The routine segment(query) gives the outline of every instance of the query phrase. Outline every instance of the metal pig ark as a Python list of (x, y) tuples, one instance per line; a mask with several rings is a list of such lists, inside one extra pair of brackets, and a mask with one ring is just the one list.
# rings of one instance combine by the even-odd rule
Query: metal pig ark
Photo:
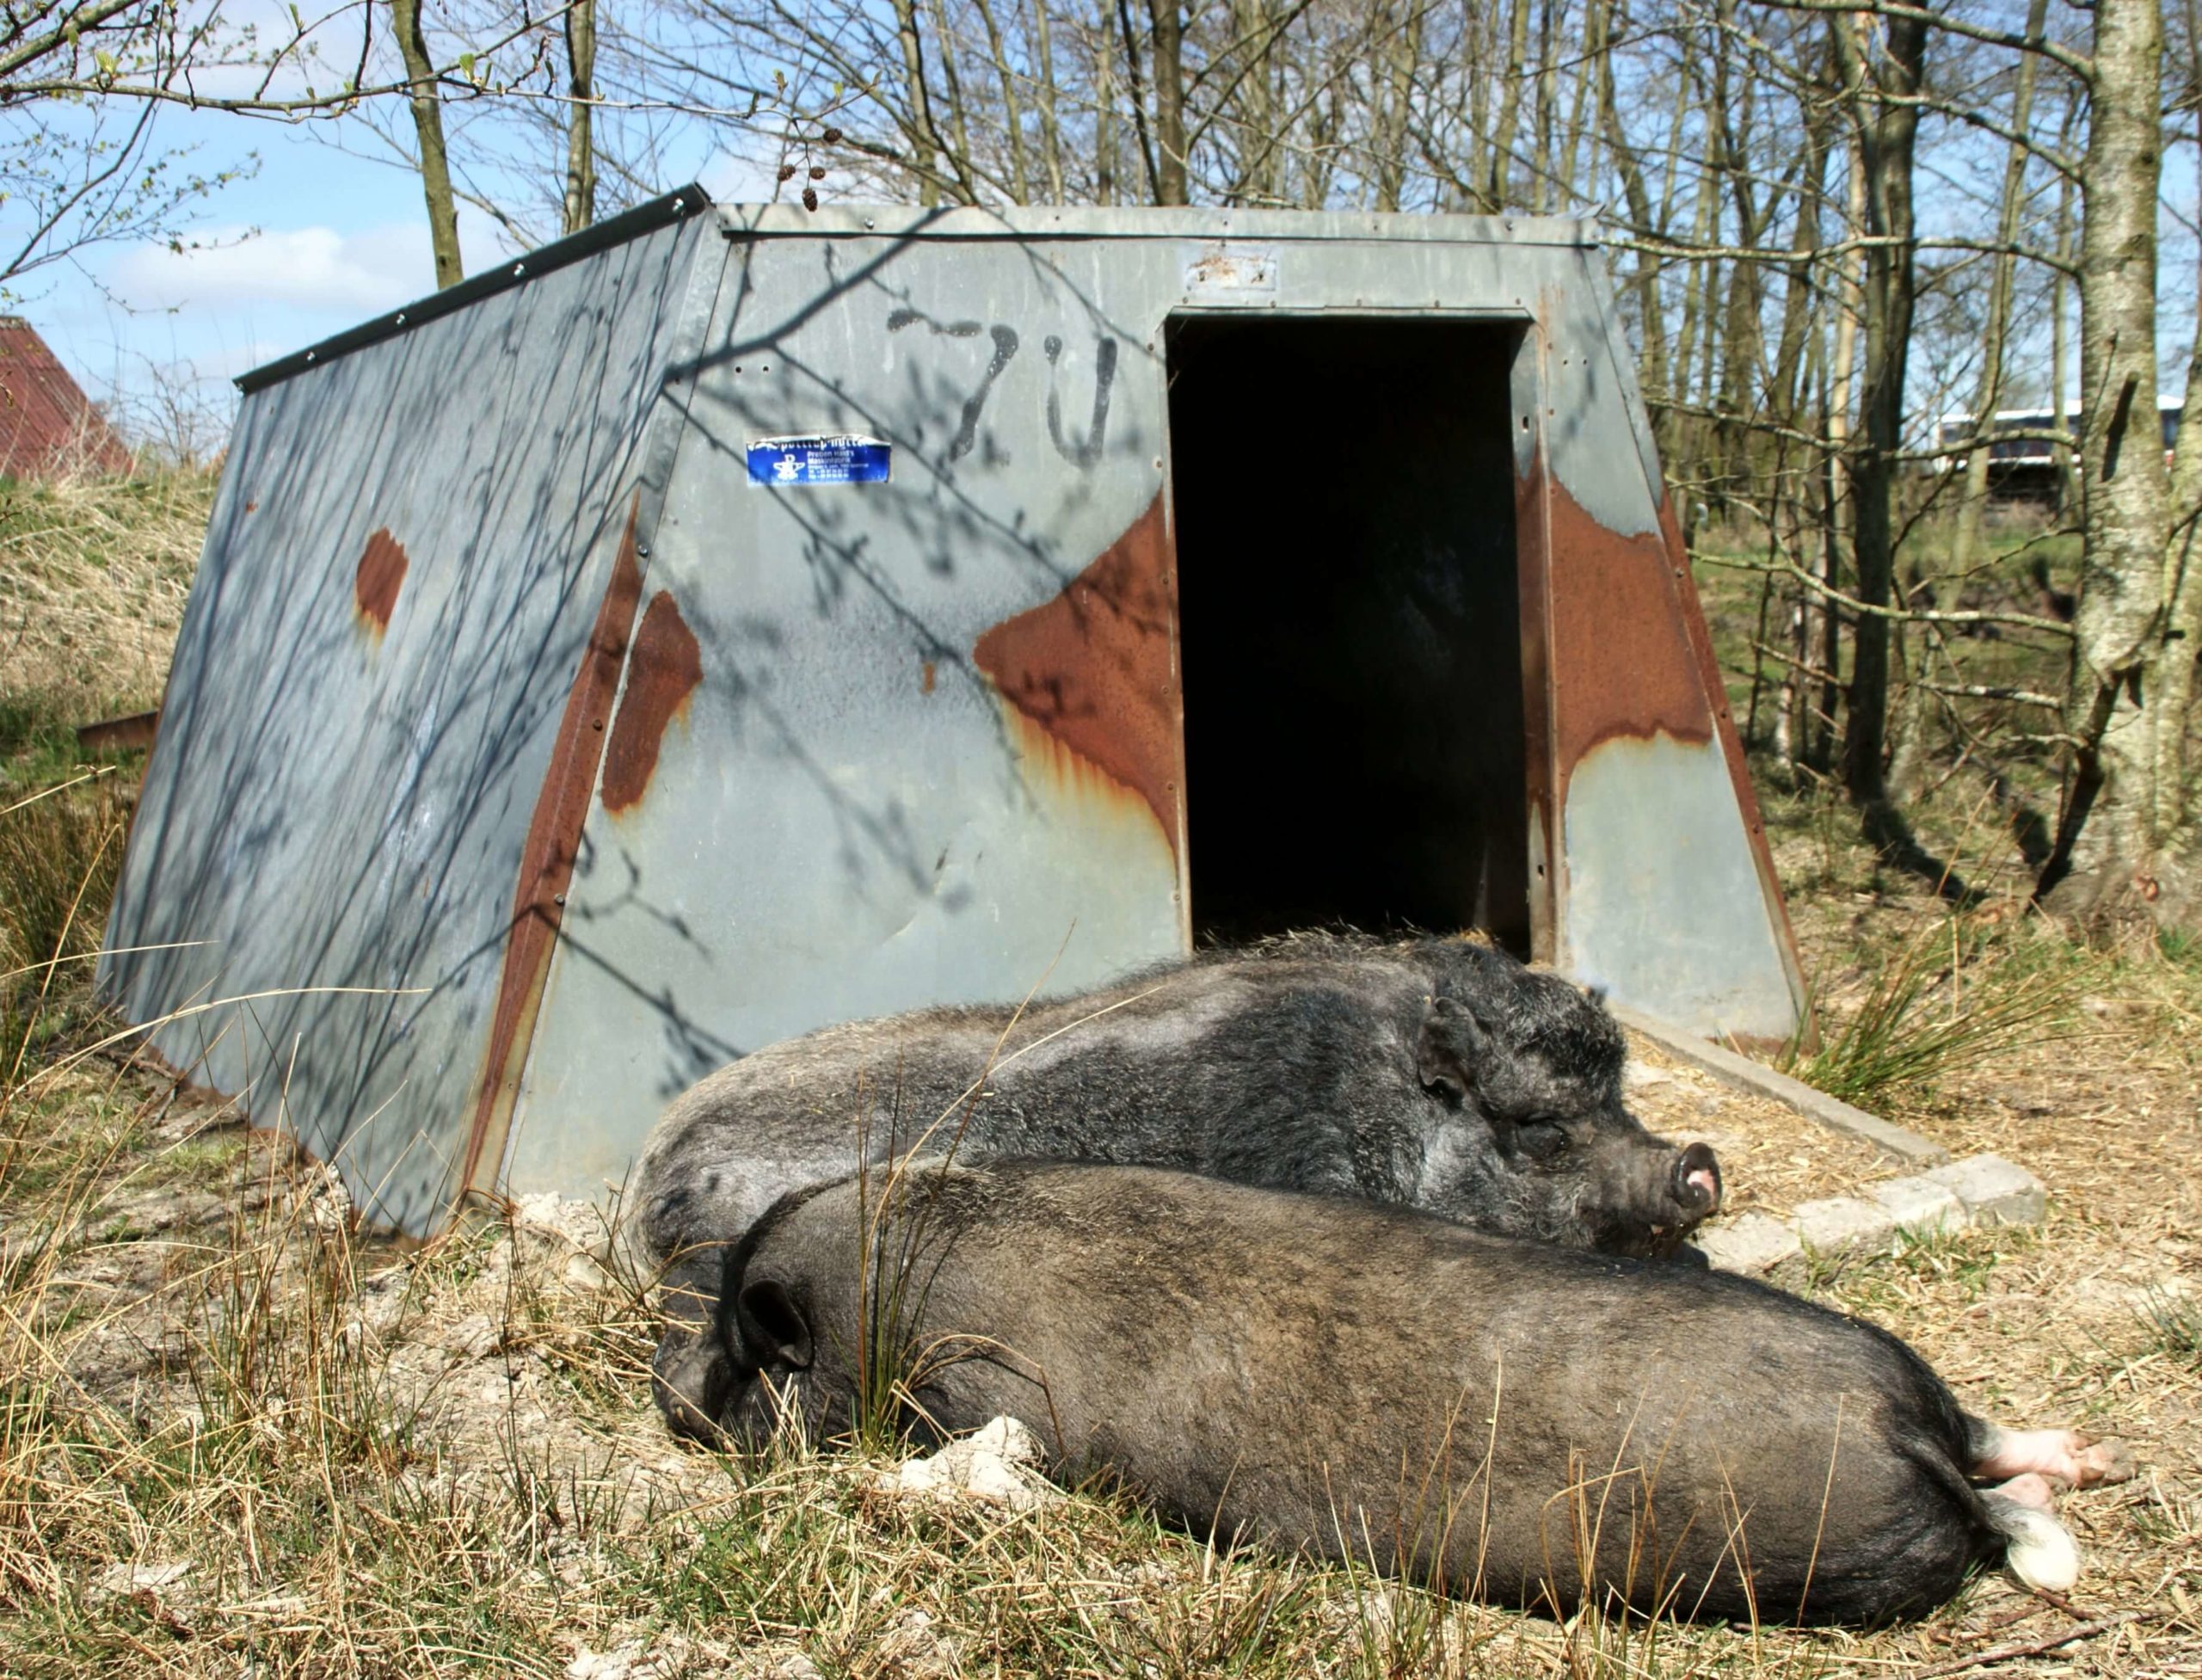
[(1318, 924), (1473, 927), (1675, 1023), (1706, 1032), (1787, 1036), (1805, 1006), (1784, 912), (1595, 243), (1568, 221), (1171, 211), (718, 208), (692, 188), (248, 376), (108, 932), (105, 988), (167, 1059), (335, 1163), (374, 1223), (428, 1234), (469, 1195), (603, 1194), (668, 1096), (743, 1050), (843, 1018), (1081, 986), (1196, 945)]

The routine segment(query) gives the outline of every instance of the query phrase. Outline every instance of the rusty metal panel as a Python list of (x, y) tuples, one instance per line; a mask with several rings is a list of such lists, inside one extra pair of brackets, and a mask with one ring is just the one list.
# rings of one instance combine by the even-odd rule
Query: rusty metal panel
[[(376, 332), (249, 384), (184, 625), (109, 930), (102, 984), (133, 1022), (162, 1020), (152, 1043), (196, 1079), (246, 1098), (256, 1122), (287, 1123), (315, 1154), (335, 1160), (372, 1220), (416, 1234), (435, 1228), (450, 1206), (486, 1087), (532, 1021), (507, 972), (507, 952), (543, 932), (594, 784), (601, 712), (623, 666), (636, 596), (633, 520), (663, 486), (650, 482), (654, 441), (680, 426), (664, 371), (692, 354), (723, 256), (696, 197), (678, 211), (662, 203), (612, 244), (543, 253), (536, 271), (480, 284), (466, 306)], [(562, 778), (581, 789), (578, 802), (549, 797)]]
[[(1079, 985), (1186, 948), (1187, 832), (1165, 326), (1182, 312), (1445, 317), (1504, 323), (1510, 377), (1534, 946), (1541, 957), (1700, 1031), (1785, 1033), (1802, 1007), (1789, 940), (1689, 580), (1667, 528), (1650, 439), (1586, 229), (1539, 220), (1237, 212), (746, 209), (696, 217), (693, 191), (606, 235), (529, 259), (546, 270), (368, 324), (253, 380), (210, 533), (112, 926), (113, 957), (106, 980), (135, 1020), (249, 995), (164, 1025), (159, 1047), (331, 1155), (383, 1223), (433, 1229), (458, 1189), (587, 1192), (619, 1181), (662, 1101), (713, 1066), (772, 1039), (857, 1015)], [(1246, 495), (1289, 499), (1352, 415), (1249, 414), (1275, 437), (1275, 471)], [(1273, 794), (1276, 822), (1327, 794), (1323, 763)]]
[[(1185, 835), (1172, 599), (1163, 325), (1175, 311), (1449, 314), (1522, 323), (1518, 509), (1540, 545), (1537, 588), (1587, 602), (1591, 637), (1616, 635), (1615, 545), (1649, 532), (1652, 546), (1619, 557), (1623, 585), (1664, 604), (1645, 633), (1704, 700), (1639, 452), (1633, 388), (1615, 384), (1595, 252), (1572, 224), (1193, 212), (832, 211), (814, 218), (773, 208), (723, 212), (733, 262), (694, 383), (691, 427), (657, 531), (650, 582), (667, 653), (630, 669), (615, 729), (636, 750), (608, 755), (525, 1075), (502, 1182), (510, 1191), (617, 1185), (662, 1100), (731, 1055), (833, 1019), (1086, 982), (1185, 946)], [(1550, 957), (1694, 1025), (1793, 1019), (1776, 932), (1750, 904), (1724, 921), (1695, 896), (1750, 883), (1720, 846), (1729, 786), (1684, 778), (1701, 822), (1652, 872), (1615, 873), (1608, 855), (1641, 831), (1604, 790), (1634, 786), (1566, 731), (1660, 742), (1673, 721), (1599, 704), (1559, 605), (1523, 616), (1541, 782), (1532, 802)], [(761, 440), (854, 434), (892, 449), (887, 483), (752, 485), (746, 455)], [(1248, 416), (1277, 430), (1282, 472), (1249, 495), (1291, 495), (1291, 474), (1349, 415)], [(1704, 951), (1663, 972), (1636, 957), (1660, 947), (1639, 907), (1711, 930)], [(1723, 746), (1696, 713), (1683, 734), (1719, 776)], [(1279, 821), (1323, 782), (1312, 764), (1307, 788), (1279, 790)]]
[[(1156, 336), (1185, 264), (1174, 244), (1058, 249), (873, 239), (841, 243), (738, 239), (692, 391), (691, 423), (655, 535), (650, 582), (662, 634), (631, 661), (526, 1076), (505, 1179), (512, 1191), (617, 1182), (663, 1100), (739, 1052), (833, 1019), (1087, 982), (1184, 948), (1178, 734), (1170, 556), (1163, 489), (1165, 393)], [(753, 485), (744, 459), (753, 441), (802, 434), (864, 435), (893, 450), (887, 483)]]
[(1545, 340), (1542, 487), (1547, 523), (1550, 740), (1562, 855), (1554, 962), (1576, 976), (1609, 988), (1617, 1000), (1705, 1035), (1783, 1040), (1805, 1019), (1808, 1001), (1726, 697), (1665, 494), (1625, 339), (1613, 317), (1602, 267), (1586, 252), (1574, 282), (1540, 297), (1539, 327)]

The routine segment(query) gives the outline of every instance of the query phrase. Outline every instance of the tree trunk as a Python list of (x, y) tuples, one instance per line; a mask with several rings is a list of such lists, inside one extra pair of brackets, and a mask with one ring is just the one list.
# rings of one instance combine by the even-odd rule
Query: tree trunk
[(569, 236), (593, 224), (596, 217), (597, 175), (592, 134), (592, 108), (596, 39), (595, 0), (573, 0), (566, 13), (564, 29), (569, 59), (570, 105), (568, 129), (568, 161), (562, 218), (562, 232)]
[[(1980, 373), (1972, 405), (1974, 434), (1984, 439), (1993, 432), (1993, 414), (2001, 404), (2004, 358), (2017, 261), (2008, 249), (1990, 257), (1991, 274)], [(1978, 545), (1991, 455), (1984, 444), (1969, 453), (1950, 552), (1949, 572), (1961, 580), (1967, 575)], [(2028, 150), (2014, 139), (2008, 147), (1998, 215), (1996, 243), (2008, 248), (2016, 243), (2021, 231)], [(2015, 135), (2029, 133), (2038, 57), (2031, 52), (2020, 54), (2010, 125)], [(2047, 13), (2047, 0), (2031, 0), (2024, 32), (2031, 38), (2042, 33)]]
[(912, 175), (915, 177), (920, 206), (930, 208), (938, 205), (940, 194), (933, 142), (935, 132), (914, 0), (895, 0), (895, 11), (906, 77)]
[(391, 0), (392, 23), (410, 88), (409, 104), (416, 132), (419, 167), (430, 228), (436, 285), (440, 290), (458, 284), (464, 277), (453, 193), (434, 64), (426, 47), (420, 0)]
[[(2198, 881), (2185, 783), (2186, 738), (2202, 605), (2193, 582), (2192, 521), (2173, 538), (2173, 497), (2161, 448), (2156, 406), (2156, 211), (2163, 144), (2158, 101), (2163, 29), (2158, 0), (2098, 0), (2089, 139), (2082, 184), (2080, 355), (2086, 406), (2082, 434), (2085, 546), (2067, 728), (2076, 742), (2056, 842), (2039, 884), (2052, 907), (2094, 926), (2140, 920), (2190, 926), (2197, 910)], [(2202, 467), (2192, 446), (2182, 455), (2180, 513), (2202, 489)], [(2189, 391), (2201, 396), (2190, 361)]]
[[(1836, 45), (1859, 124), (1867, 192), (1867, 232), (1879, 242), (1867, 247), (1861, 434), (1853, 471), (1855, 586), (1859, 600), (1874, 607), (1890, 605), (1894, 575), (1895, 507), (1904, 411), (1904, 387), (1915, 296), (1912, 179), (1918, 108), (1907, 102), (1919, 94), (1928, 25), (1922, 15), (1887, 16), (1881, 52), (1871, 57), (1844, 16), (1831, 20)], [(1843, 785), (1853, 801), (1871, 813), (1885, 803), (1884, 754), (1887, 722), (1891, 622), (1876, 612), (1861, 612), (1854, 634), (1842, 767)]]
[(1183, 13), (1178, 0), (1148, 0), (1153, 29), (1153, 75), (1155, 95), (1157, 162), (1155, 202), (1159, 206), (1184, 206), (1189, 204), (1183, 73)]
[(1038, 95), (1043, 158), (1050, 203), (1060, 204), (1066, 202), (1058, 108), (1058, 89), (1055, 75), (1048, 0), (1035, 0), (1033, 10), (1039, 75)]

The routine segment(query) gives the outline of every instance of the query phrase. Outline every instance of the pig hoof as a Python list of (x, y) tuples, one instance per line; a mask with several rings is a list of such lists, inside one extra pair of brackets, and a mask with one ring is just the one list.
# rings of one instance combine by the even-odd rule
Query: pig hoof
[(2081, 1560), (2077, 1547), (2064, 1527), (2049, 1513), (1997, 1492), (1983, 1496), (1992, 1523), (2006, 1541), (2005, 1561), (2016, 1578), (2032, 1591), (2063, 1593), (2070, 1590), (2080, 1576)]
[(2075, 1486), (2083, 1487), (2120, 1483), (2131, 1480), (2137, 1472), (2136, 1462), (2129, 1447), (2121, 1441), (2107, 1441), (2091, 1443), (2075, 1455), (2079, 1472)]

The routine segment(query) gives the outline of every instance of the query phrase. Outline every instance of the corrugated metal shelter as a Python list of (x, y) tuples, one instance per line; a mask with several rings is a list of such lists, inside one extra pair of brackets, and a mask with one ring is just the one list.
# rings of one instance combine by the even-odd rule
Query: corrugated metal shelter
[(130, 470), (132, 457), (101, 413), (93, 406), (35, 329), (22, 317), (0, 315), (0, 477), (42, 480), (66, 469), (120, 473)]
[(249, 377), (110, 927), (105, 984), (166, 1055), (335, 1160), (378, 1220), (427, 1233), (464, 1191), (585, 1193), (617, 1181), (664, 1100), (741, 1050), (841, 1018), (1074, 986), (1226, 936), (1335, 920), (1473, 926), (1699, 1031), (1787, 1035), (1804, 1002), (1780, 897), (1592, 236), (1572, 222), (1263, 212), (717, 209), (692, 188)]

